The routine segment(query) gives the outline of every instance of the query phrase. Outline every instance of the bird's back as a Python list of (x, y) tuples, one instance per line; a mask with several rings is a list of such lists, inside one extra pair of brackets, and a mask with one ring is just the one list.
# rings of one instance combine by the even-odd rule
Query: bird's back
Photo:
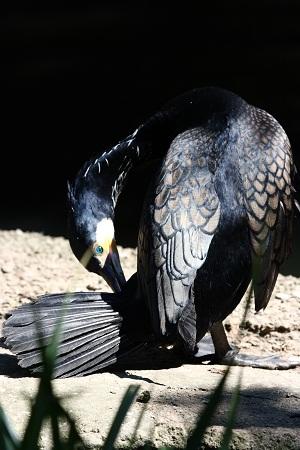
[(287, 255), (290, 235), (292, 211), (291, 176), (293, 171), (289, 143), (285, 133), (276, 120), (265, 112), (239, 101), (237, 107), (228, 107), (224, 110), (209, 112), (206, 119), (199, 126), (188, 128), (173, 139), (156, 177), (150, 188), (141, 222), (139, 241), (138, 269), (141, 287), (148, 300), (154, 329), (158, 335), (172, 334), (179, 327), (189, 340), (190, 329), (195, 327), (206, 331), (214, 321), (224, 319), (238, 304), (251, 279), (253, 262), (256, 266), (256, 310), (266, 306), (274, 286), (280, 265)]

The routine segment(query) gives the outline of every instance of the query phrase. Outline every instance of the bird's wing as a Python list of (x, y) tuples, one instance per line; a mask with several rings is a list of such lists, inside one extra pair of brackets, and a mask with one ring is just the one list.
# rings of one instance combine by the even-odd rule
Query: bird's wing
[(257, 311), (266, 307), (271, 295), (278, 275), (279, 267), (289, 254), (290, 246), (293, 210), (293, 189), (291, 180), (293, 175), (293, 164), (289, 141), (283, 129), (273, 117), (264, 111), (252, 107), (250, 118), (250, 132), (241, 157), (240, 168), (244, 190), (244, 203), (246, 208), (249, 228), (252, 253), (255, 306)]
[(152, 256), (151, 267), (152, 273), (150, 277), (157, 300), (160, 330), (164, 335), (168, 324), (176, 323), (190, 295), (190, 290), (198, 270), (205, 261), (210, 244), (219, 222), (220, 210), (219, 201), (213, 185), (213, 175), (209, 169), (207, 160), (201, 149), (205, 148), (202, 138), (193, 136), (192, 130), (184, 133), (173, 142), (162, 167), (155, 190), (151, 213), (152, 245), (150, 252)]

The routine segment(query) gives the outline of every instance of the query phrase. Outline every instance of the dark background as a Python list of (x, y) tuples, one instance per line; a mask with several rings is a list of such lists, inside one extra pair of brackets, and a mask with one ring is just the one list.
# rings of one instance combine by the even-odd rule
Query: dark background
[[(1, 72), (1, 207), (0, 228), (20, 228), (61, 235), (66, 233), (66, 180), (73, 177), (83, 162), (93, 154), (103, 150), (131, 132), (166, 101), (176, 95), (192, 88), (208, 85), (218, 85), (236, 92), (249, 102), (265, 109), (277, 118), (288, 134), (293, 146), (295, 158), (300, 168), (300, 73), (300, 18), (298, 2), (276, 1), (181, 2), (179, 7), (170, 2), (102, 2), (85, 1), (80, 4), (50, 1), (30, 3), (25, 1), (2, 10), (0, 22)], [(136, 186), (141, 180), (137, 173), (137, 179), (129, 185), (120, 206), (118, 232), (119, 242), (124, 245), (134, 245), (141, 196)], [(300, 273), (298, 229), (294, 255), (286, 271)]]

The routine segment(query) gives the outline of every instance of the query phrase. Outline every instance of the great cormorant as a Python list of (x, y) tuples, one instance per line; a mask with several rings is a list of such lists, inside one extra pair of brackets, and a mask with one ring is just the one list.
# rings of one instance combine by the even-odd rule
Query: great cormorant
[[(5, 324), (6, 343), (17, 355), (20, 365), (39, 372), (40, 362), (35, 327), (35, 308), (39, 313), (39, 321), (46, 337), (50, 335), (64, 300), (68, 300), (69, 306), (64, 319), (64, 329), (57, 362), (56, 376), (67, 376), (90, 373), (112, 364), (152, 334), (157, 342), (179, 342), (189, 355), (196, 356), (203, 337), (209, 330), (214, 344), (216, 360), (257, 367), (280, 368), (294, 367), (299, 361), (287, 361), (275, 357), (265, 358), (241, 356), (229, 346), (222, 322), (237, 306), (253, 277), (256, 312), (266, 307), (276, 282), (279, 268), (290, 252), (293, 212), (295, 204), (293, 182), (295, 168), (287, 135), (277, 121), (268, 113), (247, 103), (235, 94), (218, 88), (195, 89), (176, 98), (137, 129), (134, 133), (100, 156), (84, 165), (69, 190), (70, 218), (70, 243), (75, 255), (88, 269), (104, 277), (116, 294), (80, 293), (41, 297), (34, 306), (24, 306), (14, 311)], [(115, 242), (114, 231), (114, 213), (117, 200), (132, 167), (151, 160), (158, 160), (158, 170), (153, 175), (144, 204), (138, 240), (138, 275), (126, 285)]]

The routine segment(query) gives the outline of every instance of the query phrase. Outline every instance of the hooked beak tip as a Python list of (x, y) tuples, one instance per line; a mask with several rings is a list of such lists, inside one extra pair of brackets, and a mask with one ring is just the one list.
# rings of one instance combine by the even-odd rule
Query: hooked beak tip
[(107, 257), (104, 265), (102, 269), (102, 275), (107, 282), (111, 288), (115, 293), (120, 293), (125, 285), (126, 281), (121, 265), (119, 257), (118, 252), (112, 250)]

